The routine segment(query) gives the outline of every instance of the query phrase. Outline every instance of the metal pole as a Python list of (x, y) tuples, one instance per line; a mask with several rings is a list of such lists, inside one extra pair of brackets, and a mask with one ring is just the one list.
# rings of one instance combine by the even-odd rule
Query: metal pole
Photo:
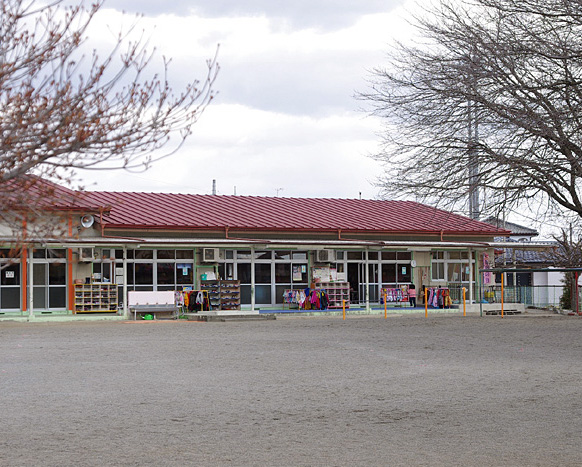
[(346, 299), (342, 300), (343, 314), (343, 319), (345, 322), (346, 316), (346, 300), (344, 300)]
[(387, 317), (387, 295), (388, 294), (384, 293), (384, 300), (385, 316), (385, 320)]
[(578, 284), (578, 271), (576, 271), (575, 274), (575, 283), (576, 301), (576, 313), (579, 314), (579, 303)]
[[(469, 248), (469, 302), (472, 303), (474, 299), (473, 294), (473, 284), (474, 286), (473, 279), (473, 260), (472, 262), (473, 256), (473, 250)], [(475, 256), (477, 261), (477, 253)]]
[(466, 316), (466, 288), (464, 287), (462, 288), (463, 300), (463, 316)]
[(504, 286), (505, 276), (505, 272), (503, 272), (501, 276), (501, 316), (503, 319), (504, 315)]

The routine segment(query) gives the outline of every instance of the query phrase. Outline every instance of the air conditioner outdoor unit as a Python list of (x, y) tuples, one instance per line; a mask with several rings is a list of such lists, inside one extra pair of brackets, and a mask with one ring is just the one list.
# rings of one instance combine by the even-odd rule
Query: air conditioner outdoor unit
[(202, 261), (205, 262), (217, 262), (219, 258), (219, 249), (217, 248), (203, 248), (202, 257)]
[(94, 249), (91, 247), (80, 247), (79, 250), (79, 261), (84, 262), (90, 262), (94, 260)]
[(325, 263), (335, 261), (335, 251), (331, 250), (317, 250), (317, 254), (316, 256), (317, 262), (321, 263)]

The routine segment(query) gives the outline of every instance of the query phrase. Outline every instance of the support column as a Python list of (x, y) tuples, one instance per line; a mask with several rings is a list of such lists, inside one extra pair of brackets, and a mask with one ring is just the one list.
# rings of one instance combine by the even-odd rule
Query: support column
[(34, 314), (33, 283), (33, 263), (34, 265), (33, 256), (33, 248), (30, 248), (28, 252), (29, 268), (28, 266), (29, 275), (29, 279), (28, 283), (29, 287), (29, 295), (28, 299), (29, 309), (29, 319), (34, 319)]
[[(67, 293), (68, 309), (71, 313), (75, 314), (75, 297), (73, 275), (73, 253), (71, 248), (67, 248)], [(72, 224), (72, 219), (70, 215), (68, 217), (68, 235), (71, 239), (73, 235)]]
[(254, 312), (255, 310), (256, 297), (255, 296), (255, 251), (254, 247), (251, 247), (251, 311)]
[(365, 289), (365, 294), (366, 312), (370, 312), (369, 288), (370, 284), (369, 283), (369, 252), (368, 248), (366, 248), (365, 253), (365, 282), (366, 280)]
[(127, 280), (127, 247), (125, 244), (123, 247), (123, 298), (122, 296), (123, 304), (123, 314), (126, 319), (129, 319), (128, 295)]

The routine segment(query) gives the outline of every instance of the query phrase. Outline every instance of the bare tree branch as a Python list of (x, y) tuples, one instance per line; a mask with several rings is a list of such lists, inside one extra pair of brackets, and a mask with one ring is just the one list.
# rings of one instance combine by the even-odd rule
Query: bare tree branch
[[(409, 196), (438, 202), (457, 209), (465, 207), (468, 193), (475, 189), (487, 193), (483, 212), (495, 214), (504, 209), (522, 207), (525, 202), (538, 203), (569, 211), (582, 218), (580, 186), (582, 169), (582, 0), (476, 0), (465, 2), (444, 1), (414, 19), (420, 40), (415, 44), (397, 44), (390, 50), (388, 65), (373, 70), (370, 91), (359, 94), (360, 98), (372, 104), (372, 114), (385, 118), (383, 149), (375, 158), (385, 163), (386, 173), (380, 182), (388, 196)], [(469, 172), (476, 153), (478, 161), (478, 177), (470, 178)]]

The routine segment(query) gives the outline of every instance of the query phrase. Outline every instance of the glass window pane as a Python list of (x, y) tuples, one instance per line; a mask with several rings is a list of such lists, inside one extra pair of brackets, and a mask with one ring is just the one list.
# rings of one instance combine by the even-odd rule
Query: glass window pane
[(348, 260), (362, 260), (362, 252), (360, 252), (348, 251)]
[(369, 289), (369, 300), (372, 302), (378, 302), (379, 300), (379, 296), (378, 298), (379, 293), (378, 292), (378, 288), (375, 286), (370, 286)]
[(308, 268), (306, 264), (293, 264), (292, 267), (291, 271), (292, 277), (292, 281), (298, 283), (306, 283), (308, 279), (307, 272)]
[(174, 285), (159, 285), (157, 288), (158, 291), (165, 291), (176, 290), (176, 286)]
[(47, 252), (47, 257), (50, 258), (66, 258), (66, 249), (48, 249)]
[(153, 265), (150, 263), (134, 263), (135, 275), (135, 284), (153, 284)]
[(49, 273), (49, 285), (66, 285), (66, 263), (51, 263), (48, 265)]
[(238, 250), (237, 253), (237, 259), (251, 259), (251, 251), (249, 250)]
[(255, 264), (255, 283), (271, 284), (271, 264)]
[(280, 304), (284, 303), (284, 300), (283, 295), (285, 290), (291, 289), (291, 287), (287, 285), (277, 285), (276, 288), (275, 304)]
[(255, 258), (258, 259), (270, 260), (272, 257), (271, 251), (256, 251), (255, 254)]
[(234, 251), (232, 250), (225, 250), (225, 259), (234, 259)]
[(33, 264), (33, 284), (36, 285), (46, 285), (47, 281), (47, 275), (46, 273), (47, 265), (43, 263), (44, 264)]
[(135, 259), (153, 259), (153, 250), (143, 250), (139, 249), (141, 250), (135, 250)]
[(4, 269), (0, 269), (0, 273), (1, 277), (0, 282), (1, 285), (20, 285), (20, 264), (11, 264), (4, 267)]
[(275, 264), (275, 283), (285, 283), (289, 284), (291, 281), (291, 264), (287, 263), (281, 263), (279, 264)]
[(36, 287), (35, 285), (33, 292), (33, 308), (36, 309), (46, 309), (46, 294), (47, 288), (45, 287)]
[(452, 251), (448, 252), (449, 256), (450, 259), (460, 259), (460, 251)]
[(381, 256), (382, 258), (380, 259), (391, 261), (396, 260), (396, 252), (390, 251), (384, 251)]
[(461, 279), (461, 264), (459, 263), (448, 263), (447, 268), (447, 272), (448, 278), (446, 279), (450, 282), (459, 282)]
[(401, 283), (406, 282), (410, 282), (411, 280), (411, 269), (410, 264), (397, 264), (397, 282)]
[(176, 259), (194, 259), (194, 251), (192, 250), (177, 250), (176, 253)]
[(395, 283), (396, 281), (396, 265), (394, 264), (382, 264), (382, 281), (384, 284), (391, 283)]
[(295, 251), (297, 252), (292, 252), (292, 259), (297, 260), (307, 260), (307, 252), (303, 251)]
[(372, 283), (377, 283), (378, 281), (378, 269), (377, 264), (370, 264), (368, 265), (369, 269), (369, 282)]
[(444, 263), (434, 263), (433, 261), (432, 266), (432, 279), (435, 280), (444, 280)]
[(160, 259), (175, 259), (175, 250), (157, 250), (157, 258)]
[(66, 287), (49, 287), (49, 308), (66, 308)]
[(371, 260), (377, 260), (378, 258), (378, 252), (374, 252), (370, 251), (368, 253), (368, 259)]
[(397, 252), (397, 259), (400, 260), (410, 260), (411, 258), (411, 252), (407, 251), (408, 252)]
[(271, 285), (257, 285), (255, 288), (256, 293), (255, 298), (255, 304), (271, 304)]
[(134, 283), (134, 263), (127, 263), (127, 281), (128, 285), (133, 285)]
[(175, 263), (157, 263), (157, 284), (175, 284)]
[(0, 289), (0, 309), (20, 309), (20, 298), (21, 296), (19, 287), (4, 287)]
[(34, 249), (33, 252), (33, 258), (46, 258), (46, 249)]
[(336, 259), (339, 260), (343, 260), (345, 257), (345, 252), (343, 251), (336, 251)]
[(176, 266), (176, 276), (178, 284), (193, 284), (193, 264), (189, 263), (177, 263)]
[[(470, 280), (470, 276), (469, 272), (470, 272), (469, 264), (468, 263), (466, 264), (461, 264), (461, 273), (462, 281), (468, 282)], [(528, 284), (526, 285), (530, 285), (532, 284)]]
[(275, 251), (275, 259), (278, 260), (290, 260), (291, 258), (291, 252), (289, 251)]
[[(241, 290), (241, 304), (247, 304), (245, 305), (251, 304), (251, 286), (249, 285), (241, 285), (240, 292)], [(250, 272), (249, 275), (250, 277)]]
[(242, 283), (246, 284), (250, 284), (251, 282), (251, 264), (249, 263), (245, 263), (241, 264), (237, 265), (238, 280)]

